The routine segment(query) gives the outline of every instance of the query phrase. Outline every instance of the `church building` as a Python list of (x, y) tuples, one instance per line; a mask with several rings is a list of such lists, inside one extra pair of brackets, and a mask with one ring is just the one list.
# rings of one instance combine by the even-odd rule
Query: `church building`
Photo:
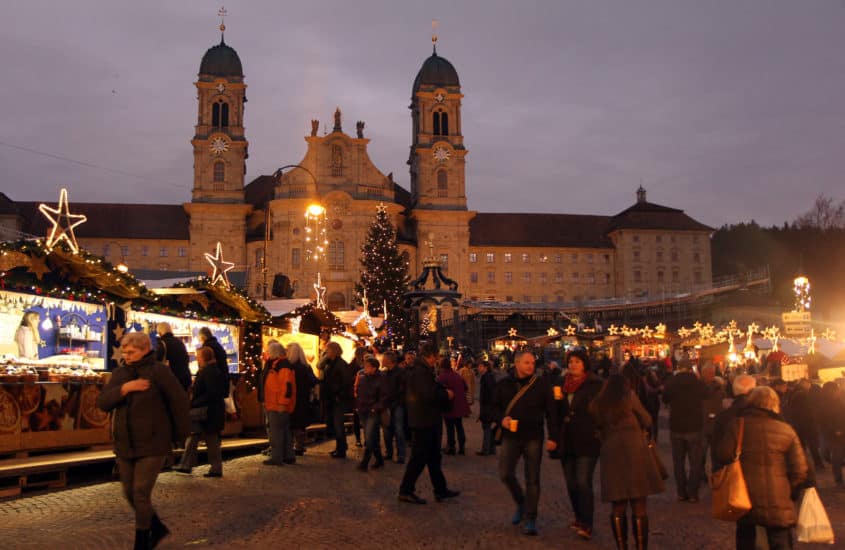
[[(467, 208), (467, 158), (472, 137), (465, 144), (461, 110), (465, 98), (455, 66), (435, 51), (424, 60), (412, 82), (409, 123), (412, 129), (409, 158), (410, 188), (405, 189), (374, 165), (369, 155), (364, 122), (350, 124), (337, 109), (331, 131), (318, 135), (320, 122), (313, 119), (300, 162), (275, 174), (264, 175), (244, 184), (249, 147), (244, 125), (247, 84), (238, 52), (222, 40), (203, 55), (196, 83), (198, 107), (192, 146), (194, 174), (190, 203), (165, 205), (76, 203), (70, 188), (71, 210), (88, 215), (88, 222), (75, 229), (80, 245), (115, 264), (125, 262), (131, 270), (192, 273), (208, 271), (205, 255), (221, 243), (224, 259), (235, 263), (239, 283), (256, 299), (278, 296), (310, 297), (317, 272), (321, 274), (329, 307), (336, 310), (355, 307), (360, 252), (379, 205), (384, 205), (396, 226), (400, 245), (414, 277), (432, 250), (468, 302), (494, 301), (557, 306), (613, 298), (669, 295), (707, 287), (712, 283), (710, 241), (713, 230), (677, 209), (648, 202), (644, 188), (637, 189), (635, 202), (614, 216), (550, 213), (480, 213)], [(0, 240), (21, 234), (44, 235), (46, 222), (34, 202), (16, 202), (0, 192)], [(305, 216), (309, 207), (317, 208), (310, 221)], [(52, 203), (57, 197), (43, 197), (43, 202)]]

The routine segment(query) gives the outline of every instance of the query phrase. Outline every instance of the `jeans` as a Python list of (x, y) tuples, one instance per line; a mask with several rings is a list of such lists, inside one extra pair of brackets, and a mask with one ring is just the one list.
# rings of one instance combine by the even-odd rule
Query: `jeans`
[(380, 414), (375, 412), (358, 412), (364, 433), (365, 449), (365, 453), (375, 455), (377, 459), (381, 459), (381, 450), (379, 438), (380, 424)]
[(495, 442), (493, 437), (492, 422), (488, 421), (482, 421), (481, 424), (483, 432), (483, 438), (481, 452), (486, 454), (491, 455), (495, 454)]
[(562, 459), (562, 466), (568, 493), (576, 521), (585, 527), (592, 529), (593, 524), (594, 506), (593, 477), (598, 458), (590, 456), (567, 456)]
[[(698, 492), (703, 473), (701, 456), (704, 447), (703, 432), (691, 432), (687, 433), (671, 432), (670, 437), (672, 450), (673, 466), (678, 497), (682, 499), (698, 498)], [(688, 472), (686, 466), (687, 462), (689, 466)]]
[[(502, 442), (502, 447), (499, 459), (499, 470), (500, 478), (509, 490), (514, 501), (518, 505), (523, 506), (523, 518), (529, 521), (536, 520), (540, 489), (540, 468), (542, 457), (542, 440), (521, 441), (514, 438), (505, 438)], [(516, 477), (516, 469), (518, 461), (522, 455), (524, 461), (525, 489), (524, 493)]]
[(209, 472), (216, 473), (222, 473), (222, 453), (220, 432), (208, 432), (200, 434), (191, 434), (188, 438), (178, 468), (189, 470), (196, 464), (197, 448), (200, 439), (204, 439), (206, 443), (207, 447), (208, 460), (211, 467)]
[(414, 494), (416, 482), (425, 467), (428, 467), (429, 475), (435, 494), (443, 494), (448, 488), (441, 466), (440, 435), (438, 428), (412, 429), (411, 442), (411, 454), (400, 487), (399, 493), (403, 495)]
[[(743, 518), (736, 522), (736, 531), (735, 538), (737, 550), (755, 550), (756, 546), (756, 525), (749, 519)], [(792, 529), (787, 527), (773, 527), (765, 526), (769, 548), (771, 550), (791, 550), (793, 547), (792, 534)]]
[(332, 410), (333, 410), (332, 420), (334, 428), (336, 447), (335, 449), (338, 453), (345, 454), (348, 448), (345, 427), (345, 415), (344, 408), (341, 404), (335, 403)]
[(120, 480), (125, 497), (135, 512), (135, 525), (138, 530), (150, 530), (152, 517), (155, 513), (151, 499), (152, 491), (165, 459), (164, 455), (146, 457), (126, 459), (121, 458), (117, 459)]
[(270, 460), (279, 463), (285, 460), (294, 460), (295, 456), (293, 448), (293, 443), (290, 425), (290, 413), (286, 412), (272, 411), (268, 411), (270, 427), (271, 456)]
[(462, 419), (463, 418), (460, 417), (456, 418), (446, 418), (444, 419), (446, 427), (447, 445), (450, 452), (454, 452), (455, 448), (455, 434), (457, 431), (457, 438), (458, 448), (461, 452), (465, 452), (465, 443), (466, 439)]
[(398, 460), (404, 461), (406, 456), (406, 448), (404, 428), (404, 418), (405, 414), (403, 405), (394, 406), (390, 411), (391, 415), (390, 423), (384, 430), (384, 443), (386, 451), (386, 458), (393, 458), (393, 443), (394, 437), (396, 444), (396, 455)]

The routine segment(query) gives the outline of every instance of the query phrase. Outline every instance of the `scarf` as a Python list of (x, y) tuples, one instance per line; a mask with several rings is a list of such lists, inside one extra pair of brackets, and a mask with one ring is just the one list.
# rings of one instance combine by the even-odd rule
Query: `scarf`
[(587, 379), (586, 372), (582, 377), (576, 378), (570, 374), (565, 374), (564, 381), (563, 392), (567, 394), (574, 394)]

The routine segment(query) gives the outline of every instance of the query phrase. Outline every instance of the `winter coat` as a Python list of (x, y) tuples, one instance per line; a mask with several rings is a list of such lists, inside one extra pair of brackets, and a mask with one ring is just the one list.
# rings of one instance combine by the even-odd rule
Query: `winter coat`
[(257, 402), (264, 404), (264, 395), (266, 383), (266, 379), (269, 372), (273, 363), (274, 359), (266, 359), (263, 366), (258, 374), (256, 386), (257, 394)]
[(229, 387), (228, 377), (224, 376), (215, 364), (211, 363), (198, 371), (191, 393), (190, 408), (208, 407), (207, 420), (200, 422), (203, 433), (221, 432), (225, 424), (225, 411), (224, 398), (228, 395)]
[(845, 400), (841, 397), (832, 398), (828, 397), (824, 397), (820, 403), (819, 410), (820, 431), (830, 441), (836, 439), (841, 442), (845, 442)]
[(727, 464), (719, 461), (717, 454), (718, 444), (724, 436), (730, 424), (747, 405), (748, 395), (740, 395), (734, 399), (730, 407), (717, 414), (714, 419), (712, 437), (712, 441), (710, 449), (711, 453), (711, 457), (712, 471), (717, 471)]
[(704, 427), (704, 408), (703, 403), (707, 394), (706, 387), (695, 374), (689, 371), (682, 371), (666, 380), (663, 396), (663, 401), (670, 406), (670, 431), (678, 433), (687, 433), (702, 432)]
[(312, 421), (312, 415), (310, 399), (312, 390), (317, 381), (312, 369), (307, 363), (301, 362), (291, 364), (294, 371), (297, 398), (291, 420), (291, 428), (297, 430), (305, 429)]
[(271, 411), (293, 413), (296, 405), (296, 384), (295, 373), (290, 363), (285, 359), (275, 359), (266, 378), (264, 407), (267, 411)]
[(818, 426), (815, 413), (813, 399), (808, 390), (799, 389), (793, 393), (788, 402), (788, 407), (785, 408), (785, 417), (790, 424), (800, 436), (818, 431)]
[(435, 380), (433, 370), (422, 358), (417, 357), (412, 365), (406, 368), (405, 375), (405, 401), (407, 412), (408, 426), (412, 429), (433, 429), (441, 424), (443, 410), (450, 404), (446, 388)]
[(505, 416), (509, 416), (513, 419), (518, 420), (518, 429), (515, 433), (505, 427), (502, 429), (503, 438), (524, 441), (544, 440), (543, 428), (545, 419), (550, 439), (557, 438), (560, 431), (560, 425), (557, 403), (554, 399), (552, 388), (546, 377), (537, 378), (533, 385), (514, 405), (510, 412), (506, 415), (505, 413), (509, 403), (525, 384), (529, 383), (530, 377), (519, 379), (514, 374), (498, 382), (495, 393), (494, 404), (496, 415), (496, 422), (500, 423)]
[(601, 444), (600, 452), (601, 496), (603, 501), (608, 502), (640, 498), (663, 492), (665, 487), (662, 478), (653, 461), (644, 430), (651, 426), (652, 419), (635, 395), (630, 393), (631, 410), (619, 419), (612, 420), (600, 410), (593, 409), (593, 417), (600, 432)]
[[(169, 455), (175, 443), (182, 444), (190, 433), (190, 426), (188, 396), (168, 367), (154, 360), (152, 350), (137, 362), (121, 366), (113, 371), (110, 379), (97, 399), (97, 406), (107, 412), (114, 411), (113, 426), (114, 451), (116, 456), (123, 459)], [(137, 378), (150, 380), (150, 386), (147, 390), (121, 395), (121, 385)]]
[(440, 371), (437, 381), (448, 389), (453, 392), (452, 404), (448, 411), (443, 415), (447, 418), (453, 419), (466, 417), (470, 415), (470, 408), (466, 398), (467, 388), (466, 384), (462, 376), (451, 368), (445, 369), (445, 368)]
[(706, 393), (703, 402), (703, 411), (704, 415), (703, 430), (706, 435), (712, 435), (714, 426), (715, 418), (723, 409), (723, 400), (725, 396), (724, 386), (715, 380), (705, 386)]
[(186, 348), (183, 342), (169, 332), (159, 337), (156, 352), (156, 360), (169, 366), (175, 376), (186, 392), (191, 385), (191, 374), (189, 368), (189, 356)]
[(356, 403), (356, 408), (359, 412), (368, 413), (372, 412), (377, 413), (384, 409), (385, 403), (384, 376), (377, 371), (372, 375), (361, 374), (358, 381)]
[(491, 422), (495, 421), (495, 408), (494, 404), (496, 381), (495, 374), (489, 370), (480, 377), (479, 386), (480, 386), (479, 395), (479, 418), (481, 422)]
[[(755, 524), (774, 527), (790, 527), (795, 525), (797, 517), (791, 496), (794, 490), (803, 483), (807, 476), (808, 469), (804, 453), (797, 435), (791, 426), (779, 419), (775, 413), (754, 407), (747, 407), (739, 413), (739, 417), (744, 418), (744, 432), (740, 461), (752, 507), (750, 517)], [(738, 431), (738, 419), (733, 419), (717, 448), (717, 457), (721, 463), (726, 464), (732, 461), (736, 450)]]
[(562, 457), (580, 457), (584, 456), (598, 457), (601, 444), (597, 436), (598, 430), (588, 409), (591, 402), (601, 390), (603, 382), (595, 374), (588, 374), (587, 378), (573, 394), (564, 394), (561, 400), (556, 401), (561, 421), (561, 430), (556, 439), (558, 443), (558, 455)]
[(344, 410), (348, 410), (352, 408), (354, 377), (347, 362), (340, 357), (336, 357), (333, 361), (325, 357), (323, 361), (324, 367), (324, 387), (326, 395), (326, 399), (335, 404), (341, 406)]
[(384, 378), (385, 406), (392, 409), (402, 404), (404, 400), (404, 396), (405, 384), (404, 379), (405, 369), (395, 366), (391, 370), (386, 370), (383, 374)]
[(215, 362), (219, 369), (228, 377), (229, 372), (228, 369), (228, 361), (226, 352), (222, 346), (216, 338), (212, 336), (205, 341), (202, 347), (210, 348), (214, 354)]

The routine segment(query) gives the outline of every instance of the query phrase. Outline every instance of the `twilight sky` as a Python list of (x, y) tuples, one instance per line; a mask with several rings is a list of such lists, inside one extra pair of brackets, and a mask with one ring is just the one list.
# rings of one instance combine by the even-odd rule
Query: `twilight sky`
[[(469, 208), (481, 211), (613, 214), (633, 204), (637, 185), (645, 185), (650, 201), (680, 208), (710, 225), (753, 219), (766, 225), (791, 220), (808, 208), (819, 192), (845, 200), (845, 3), (840, 0), (640, 0), (632, 2), (596, 0), (326, 1), (241, 0), (227, 2), (226, 41), (241, 55), (247, 86), (246, 131), (250, 146), (247, 181), (302, 159), (312, 117), (330, 125), (335, 105), (344, 111), (344, 130), (353, 135), (355, 120), (365, 120), (370, 155), (379, 169), (407, 188), (411, 83), (430, 51), (431, 19), (440, 20), (438, 52), (455, 64), (462, 83)], [(204, 51), (219, 41), (217, 3), (195, 0), (27, 2), (2, 2), (0, 106), (0, 189), (15, 200), (58, 201), (58, 188), (68, 186), (70, 202), (187, 202), (192, 184), (192, 138), (197, 109), (194, 83)]]

